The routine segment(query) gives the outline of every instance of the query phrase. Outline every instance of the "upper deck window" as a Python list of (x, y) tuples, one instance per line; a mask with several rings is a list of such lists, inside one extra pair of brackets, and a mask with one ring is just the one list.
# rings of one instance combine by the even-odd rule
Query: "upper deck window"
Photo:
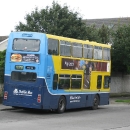
[(90, 45), (85, 44), (83, 50), (83, 57), (85, 58), (92, 59), (93, 57), (93, 47), (94, 46)]
[(15, 40), (14, 38), (12, 49), (15, 51), (25, 51), (38, 52), (40, 49), (40, 40), (34, 39), (22, 39), (16, 38)]
[(98, 46), (95, 46), (94, 49), (94, 59), (101, 60), (102, 60), (102, 47)]
[(53, 55), (58, 55), (59, 53), (59, 44), (58, 46), (59, 41), (54, 39), (50, 39), (49, 37), (48, 42), (48, 54)]
[(81, 58), (82, 56), (82, 44), (78, 43), (73, 43), (72, 46), (72, 50), (73, 48), (72, 52), (72, 56), (75, 57)]
[(65, 56), (71, 56), (71, 43), (67, 41), (60, 41), (60, 55)]
[(111, 60), (110, 57), (110, 49), (108, 48), (103, 48), (103, 60), (109, 60), (107, 61)]

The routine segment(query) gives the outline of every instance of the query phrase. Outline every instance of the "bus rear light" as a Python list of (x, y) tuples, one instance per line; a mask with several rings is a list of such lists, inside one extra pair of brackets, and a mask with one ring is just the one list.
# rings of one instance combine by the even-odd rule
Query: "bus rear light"
[(4, 99), (7, 100), (8, 94), (8, 92), (6, 90), (4, 93)]
[(37, 101), (39, 103), (41, 103), (41, 94), (38, 94)]

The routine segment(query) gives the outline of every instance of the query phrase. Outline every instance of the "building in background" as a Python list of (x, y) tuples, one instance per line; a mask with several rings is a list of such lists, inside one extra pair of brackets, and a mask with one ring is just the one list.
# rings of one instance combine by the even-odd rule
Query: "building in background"
[(0, 51), (2, 51), (6, 49), (8, 40), (8, 36), (0, 36)]

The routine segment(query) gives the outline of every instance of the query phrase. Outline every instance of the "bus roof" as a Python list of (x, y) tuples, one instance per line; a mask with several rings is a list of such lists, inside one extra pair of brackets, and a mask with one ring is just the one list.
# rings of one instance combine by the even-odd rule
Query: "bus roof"
[(91, 45), (104, 47), (111, 48), (111, 45), (107, 44), (99, 43), (95, 42), (95, 41), (83, 40), (71, 38), (60, 36), (59, 36), (48, 34), (45, 35), (49, 38), (61, 40), (72, 42), (80, 43), (85, 44), (90, 44)]
[(74, 42), (78, 43), (87, 44), (91, 45), (104, 47), (109, 48), (111, 48), (111, 45), (100, 43), (94, 42), (96, 41), (83, 40), (71, 38), (60, 36), (49, 34), (42, 33), (38, 32), (31, 32), (22, 31), (18, 32), (11, 32), (11, 34), (28, 34), (28, 37), (30, 37), (30, 34), (37, 34), (38, 36), (38, 34), (42, 35), (42, 34), (47, 36), (47, 38), (57, 39), (58, 40), (62, 40), (70, 42)]

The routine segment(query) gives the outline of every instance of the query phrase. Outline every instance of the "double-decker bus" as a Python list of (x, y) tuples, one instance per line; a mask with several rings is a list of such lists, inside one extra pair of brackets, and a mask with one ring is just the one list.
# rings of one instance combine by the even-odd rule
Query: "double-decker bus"
[(28, 108), (53, 110), (57, 110), (58, 113), (63, 113), (67, 109), (87, 107), (91, 107), (93, 109), (97, 109), (99, 105), (109, 105), (109, 99), (110, 85), (109, 87), (110, 80), (111, 64), (111, 60), (110, 53), (111, 47), (110, 45), (93, 42), (64, 37), (41, 33), (33, 32), (11, 32), (8, 39), (8, 43), (6, 53), (5, 68), (4, 83), (4, 87), (3, 104), (8, 106), (24, 108)]

